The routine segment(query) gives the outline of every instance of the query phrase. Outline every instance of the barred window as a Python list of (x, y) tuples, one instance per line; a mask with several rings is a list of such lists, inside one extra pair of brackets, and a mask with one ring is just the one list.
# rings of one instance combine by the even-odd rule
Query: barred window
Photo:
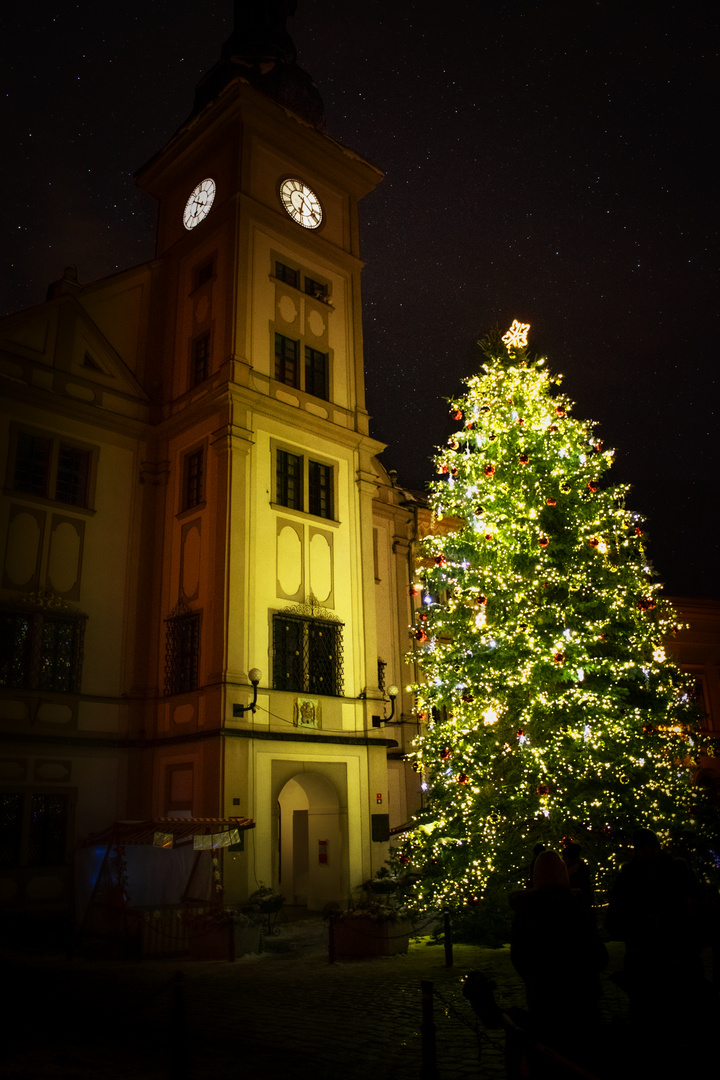
[(304, 388), (307, 393), (326, 400), (328, 399), (328, 354), (306, 346), (305, 351), (305, 384)]
[(166, 618), (166, 645), (164, 689), (166, 695), (185, 693), (198, 688), (199, 680), (200, 614), (193, 612), (183, 612)]
[(46, 608), (41, 603), (36, 606), (20, 604), (0, 608), (0, 686), (16, 689), (27, 689), (66, 693), (80, 693), (84, 637), (87, 616), (65, 604), (55, 609)]
[(299, 342), (276, 332), (275, 337), (275, 379), (294, 388), (299, 388), (299, 371), (298, 356)]
[(17, 792), (3, 792), (0, 796), (0, 866), (6, 867), (21, 866), (57, 866), (67, 863), (71, 808), (71, 793)]
[(273, 684), (275, 689), (333, 696), (343, 696), (343, 663), (342, 624), (328, 620), (281, 613), (273, 616)]
[(14, 491), (53, 499), (71, 506), (87, 507), (89, 503), (92, 451), (88, 449), (48, 436), (24, 431), (19, 431), (15, 445), (14, 470), (12, 484)]

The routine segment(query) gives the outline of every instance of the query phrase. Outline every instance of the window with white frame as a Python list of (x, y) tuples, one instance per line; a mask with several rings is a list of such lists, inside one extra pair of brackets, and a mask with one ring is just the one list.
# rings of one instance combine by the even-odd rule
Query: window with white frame
[(281, 506), (307, 513), (330, 520), (335, 520), (335, 470), (332, 464), (315, 460), (307, 455), (300, 454), (277, 446), (274, 453), (275, 467), (275, 503)]
[(10, 455), (11, 463), (9, 485), (14, 492), (53, 500), (73, 507), (88, 508), (91, 503), (91, 483), (94, 453), (93, 449), (68, 439), (40, 431), (15, 429)]

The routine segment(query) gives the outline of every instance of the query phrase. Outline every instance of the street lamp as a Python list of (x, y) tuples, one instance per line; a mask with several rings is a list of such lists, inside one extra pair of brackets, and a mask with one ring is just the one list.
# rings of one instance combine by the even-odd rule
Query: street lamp
[(238, 717), (243, 718), (246, 712), (254, 713), (256, 711), (257, 701), (258, 686), (262, 676), (261, 670), (257, 668), (252, 668), (249, 672), (249, 676), (253, 689), (253, 697), (252, 701), (249, 705), (233, 704), (233, 717)]
[(391, 701), (391, 711), (390, 715), (385, 722), (389, 723), (393, 718), (395, 710), (395, 705), (396, 699), (399, 693), (399, 688), (395, 685), (390, 685), (387, 691)]

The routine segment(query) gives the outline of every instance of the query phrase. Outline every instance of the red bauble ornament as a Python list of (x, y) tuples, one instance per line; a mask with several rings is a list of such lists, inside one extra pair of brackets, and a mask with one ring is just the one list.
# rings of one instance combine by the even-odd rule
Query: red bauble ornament
[(463, 412), (459, 409), (457, 409), (452, 412), (452, 416), (454, 420), (459, 421), (463, 418)]
[(418, 595), (419, 590), (413, 586), (412, 585), (409, 589), (409, 595), (412, 597)]
[(484, 467), (484, 475), (488, 477), (492, 477), (495, 473), (495, 466), (489, 464)]
[(551, 425), (548, 430), (549, 430), (549, 433), (554, 434), (558, 432), (558, 428), (557, 425)]
[(415, 637), (418, 642), (423, 642), (427, 641), (427, 634), (422, 628), (418, 628), (415, 632)]
[(638, 536), (642, 536), (643, 534), (643, 530), (639, 527), (635, 527), (634, 533)]
[(543, 548), (548, 546), (550, 540), (545, 536), (541, 536), (538, 540), (539, 546)]
[(448, 760), (451, 756), (451, 751), (447, 748), (443, 748), (441, 752), (441, 760)]
[(597, 547), (599, 543), (598, 539), (594, 537), (593, 537), (588, 540), (590, 547)]
[(562, 406), (559, 405), (555, 407), (555, 412), (558, 417), (564, 417), (566, 414), (566, 409)]
[(489, 532), (485, 534), (485, 539), (489, 541), (493, 539), (493, 534), (490, 532)]
[(462, 698), (463, 702), (468, 703), (470, 703), (474, 701), (474, 696), (470, 693), (463, 693)]
[(555, 498), (549, 497), (546, 500), (546, 504), (549, 506), (555, 506), (557, 502)]
[(538, 795), (542, 796), (546, 796), (550, 794), (550, 789), (548, 785), (545, 784), (541, 784), (536, 787), (536, 791)]
[(451, 474), (453, 477), (457, 477), (458, 473), (458, 468), (456, 467), (451, 470)]
[(474, 424), (472, 420), (468, 419), (466, 422), (465, 426), (467, 430), (472, 430), (474, 426)]
[(655, 601), (652, 599), (648, 599), (642, 598), (637, 602), (637, 606), (639, 610), (645, 611), (654, 609), (656, 605)]
[(435, 557), (435, 563), (439, 566), (443, 566), (446, 562), (446, 557), (441, 554)]
[(529, 461), (529, 456), (526, 454), (523, 454), (519, 455), (519, 462), (522, 464), (527, 464)]
[(440, 474), (447, 474), (449, 471), (448, 466), (445, 464), (441, 464), (439, 470)]
[(476, 598), (476, 603), (481, 606), (486, 604), (487, 602), (487, 597), (483, 595), (481, 595)]
[(556, 663), (561, 664), (565, 661), (565, 653), (557, 651), (553, 654), (553, 658)]
[(598, 485), (597, 481), (590, 481), (587, 486), (590, 491), (594, 493), (598, 491)]
[(520, 728), (518, 728), (516, 734), (518, 738), (522, 738), (524, 735), (524, 729)]
[(652, 724), (646, 723), (648, 724), (644, 724), (642, 729), (644, 733), (649, 734), (653, 733), (655, 729)]
[(466, 785), (468, 781), (468, 778), (466, 774), (462, 773), (458, 776), (458, 783), (463, 784), (461, 785)]
[(459, 444), (457, 440), (453, 438), (453, 439), (449, 440), (449, 444), (448, 442), (449, 447), (453, 450), (457, 450), (459, 446)]
[(517, 420), (519, 426), (525, 425), (524, 424), (524, 418), (519, 418), (518, 421)]

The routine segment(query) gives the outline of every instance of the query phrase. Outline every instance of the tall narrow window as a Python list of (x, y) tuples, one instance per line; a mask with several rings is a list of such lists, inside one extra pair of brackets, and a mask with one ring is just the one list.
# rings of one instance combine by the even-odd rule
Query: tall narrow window
[(54, 794), (32, 793), (30, 799), (30, 825), (28, 843), (28, 865), (42, 866), (62, 865), (66, 859), (69, 807), (70, 796), (66, 794)]
[(204, 452), (201, 448), (186, 455), (184, 459), (183, 472), (183, 486), (182, 509), (187, 510), (200, 504), (203, 500), (204, 480)]
[(297, 287), (299, 282), (299, 271), (279, 261), (275, 262), (275, 275), (278, 279), (291, 286)]
[(215, 259), (212, 257), (199, 265), (194, 269), (193, 276), (193, 288), (197, 288), (211, 280), (215, 275)]
[(14, 490), (26, 493), (43, 496), (49, 496), (50, 469), (53, 445), (53, 439), (24, 432), (20, 432), (17, 439), (14, 479)]
[(23, 794), (15, 792), (0, 792), (0, 867), (10, 867), (20, 864), (21, 860), (23, 809)]
[(328, 519), (332, 519), (334, 515), (333, 510), (333, 470), (332, 466), (310, 460), (308, 464), (308, 507), (310, 513)]
[(304, 389), (308, 393), (326, 400), (328, 399), (328, 354), (305, 346), (305, 384)]
[(74, 446), (59, 444), (57, 475), (55, 489), (55, 496), (58, 501), (75, 506), (87, 506), (91, 459), (90, 452)]
[(303, 457), (278, 449), (276, 453), (276, 500), (278, 504), (297, 510), (304, 510)]
[(193, 345), (192, 368), (192, 384), (195, 386), (207, 379), (209, 372), (210, 346), (210, 334), (206, 333), (194, 340)]
[(299, 374), (298, 351), (299, 342), (280, 334), (275, 333), (275, 379), (295, 388), (299, 388)]

